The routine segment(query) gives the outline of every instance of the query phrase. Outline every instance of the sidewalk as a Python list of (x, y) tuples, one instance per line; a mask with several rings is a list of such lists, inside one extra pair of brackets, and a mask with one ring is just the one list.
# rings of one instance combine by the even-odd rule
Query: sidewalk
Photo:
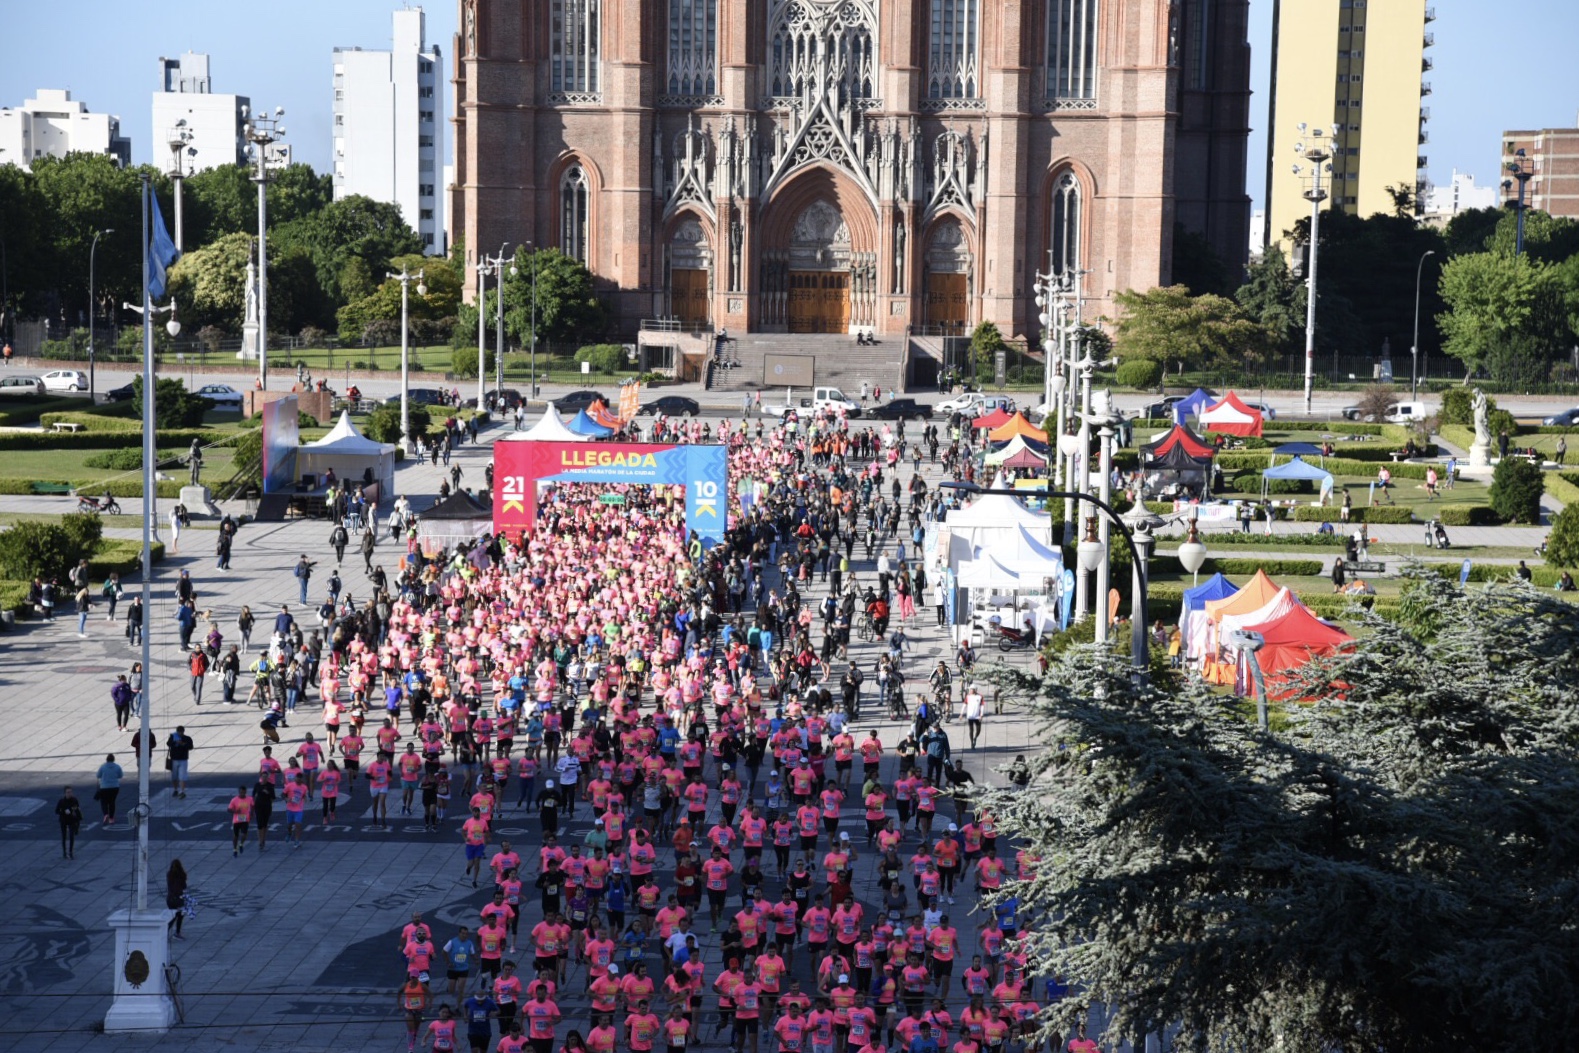
[[(283, 603), (297, 609), (297, 584), (290, 571), (301, 552), (330, 561), (323, 522), (245, 525), (236, 540), (231, 574), (213, 570), (211, 531), (184, 533), (182, 551), (156, 568), (150, 703), (157, 742), (179, 722), (196, 741), (189, 797), (173, 799), (156, 750), (152, 798), (151, 901), (162, 904), (164, 872), (173, 858), (182, 859), (200, 907), (173, 948), (187, 1023), (166, 1036), (100, 1036), (94, 1032), (108, 1007), (114, 939), (104, 923), (109, 911), (131, 905), (133, 828), (85, 822), (75, 861), (61, 860), (52, 808), (63, 784), (72, 782), (93, 821), (92, 774), (106, 752), (116, 751), (127, 771), (119, 812), (129, 814), (138, 797), (128, 735), (114, 729), (107, 687), (138, 656), (97, 612), (87, 641), (76, 639), (74, 622), (26, 623), (0, 640), (0, 696), (26, 716), (0, 744), (0, 884), (11, 905), (7, 964), (0, 968), (0, 1048), (17, 1053), (276, 1051), (404, 1049), (404, 1026), (395, 1012), (394, 992), (402, 974), (395, 934), (420, 909), (444, 940), (462, 923), (474, 926), (485, 895), (462, 880), (461, 840), (453, 811), (443, 833), (427, 834), (411, 819), (384, 833), (362, 828), (368, 792), (360, 785), (329, 829), (311, 826), (301, 851), (285, 848), (278, 811), (269, 850), (231, 858), (225, 805), (240, 781), (252, 782), (261, 750), (256, 708), (220, 704), (217, 682), (209, 681), (202, 707), (193, 705), (168, 598), (177, 570), (188, 568), (228, 640), (234, 640), (234, 616), (244, 602), (264, 621)], [(1028, 746), (1035, 732), (1017, 705), (986, 721), (982, 749), (966, 751), (963, 725), (948, 725), (956, 750), (978, 781)], [(914, 681), (949, 651), (928, 607), (922, 613), (906, 668)], [(397, 489), (431, 499), (443, 470), (407, 462), (398, 470)], [(511, 808), (497, 832), (535, 848), (538, 824)], [(285, 757), (305, 732), (321, 730), (314, 705), (293, 720), (275, 754)], [(487, 443), (458, 450), (467, 483), (479, 486), (491, 448)], [(872, 852), (857, 867), (857, 895), (871, 909), (878, 903)], [(587, 1002), (577, 992), (560, 998), (566, 1029), (586, 1026)], [(352, 594), (366, 591), (359, 557), (350, 552), (342, 576)], [(705, 998), (700, 1049), (723, 1049), (711, 1036), (715, 998)], [(719, 971), (718, 940), (700, 924), (709, 979)], [(62, 499), (4, 499), (0, 509), (37, 511)], [(879, 727), (889, 747), (898, 740), (899, 725), (869, 717), (855, 727)], [(567, 829), (579, 841), (591, 818), (581, 805)], [(956, 924), (973, 932), (967, 896), (958, 896)], [(877, 645), (857, 644), (853, 654), (869, 669)], [(398, 550), (381, 541), (378, 558), (391, 570)], [(859, 807), (845, 803), (846, 829), (859, 827)], [(522, 928), (539, 920), (533, 895)], [(808, 978), (809, 963), (799, 955), (795, 973)], [(579, 992), (583, 977), (572, 969), (569, 988)], [(668, 856), (660, 856), (659, 875), (667, 882)], [(318, 599), (326, 572), (313, 579)]]

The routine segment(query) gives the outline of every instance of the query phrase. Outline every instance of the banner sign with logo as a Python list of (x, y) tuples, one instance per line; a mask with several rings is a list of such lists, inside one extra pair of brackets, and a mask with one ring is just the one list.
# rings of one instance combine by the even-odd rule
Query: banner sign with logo
[(494, 508), (494, 530), (511, 536), (532, 530), (536, 520), (538, 484), (551, 482), (680, 485), (685, 489), (687, 530), (695, 530), (706, 548), (721, 542), (725, 531), (729, 497), (727, 451), (721, 444), (582, 443), (578, 442), (520, 441), (495, 443)]

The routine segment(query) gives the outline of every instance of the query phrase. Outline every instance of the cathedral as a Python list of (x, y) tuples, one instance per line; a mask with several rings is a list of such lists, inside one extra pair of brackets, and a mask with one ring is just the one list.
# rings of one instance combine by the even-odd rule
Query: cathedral
[(678, 319), (686, 328), (747, 333), (958, 333), (989, 319), (1007, 334), (1037, 335), (1032, 283), (1039, 271), (1080, 278), (1087, 320), (1110, 312), (1114, 293), (1169, 282), (1176, 226), (1200, 233), (1234, 271), (1247, 255), (1249, 211), (1245, 182), (1249, 95), (1248, 0), (461, 0), (454, 83), (456, 148), (450, 214), (468, 257), (468, 294), (474, 291), (476, 254), (509, 246), (555, 247), (586, 262), (627, 333), (646, 319)]

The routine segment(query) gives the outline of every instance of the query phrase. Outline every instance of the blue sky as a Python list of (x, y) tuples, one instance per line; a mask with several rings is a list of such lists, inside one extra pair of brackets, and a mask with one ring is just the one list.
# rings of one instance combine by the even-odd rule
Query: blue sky
[[(210, 53), (216, 91), (250, 95), (255, 105), (283, 106), (296, 158), (325, 170), (330, 153), (331, 53), (334, 46), (388, 47), (392, 6), (387, 0), (279, 0), (260, 5), (217, 0), (0, 0), (8, 47), (0, 69), (0, 105), (18, 105), (40, 87), (66, 87), (92, 110), (117, 113), (133, 143), (134, 162), (151, 161), (151, 94), (157, 85), (156, 59), (190, 50)], [(1579, 36), (1579, 4), (1573, 0), (1432, 0), (1438, 12), (1434, 35), (1429, 155), (1431, 178), (1445, 183), (1454, 167), (1474, 174), (1483, 186), (1497, 179), (1499, 137), (1502, 129), (1575, 125), (1579, 112), (1579, 66), (1570, 54)], [(1259, 200), (1263, 189), (1272, 0), (1251, 0), (1251, 32), (1254, 96), (1247, 190)], [(458, 7), (451, 1), (426, 5), (428, 42), (440, 45), (448, 65)], [(1291, 3), (1337, 3), (1333, 0), (1284, 0)]]

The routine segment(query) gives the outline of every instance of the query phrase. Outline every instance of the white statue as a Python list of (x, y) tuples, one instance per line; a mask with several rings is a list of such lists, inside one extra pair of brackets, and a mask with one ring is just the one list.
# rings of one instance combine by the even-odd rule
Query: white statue
[(1473, 397), (1473, 415), (1475, 431), (1475, 442), (1477, 446), (1490, 447), (1491, 437), (1489, 429), (1489, 421), (1488, 400), (1481, 389), (1475, 387)]
[(245, 284), (245, 307), (244, 322), (250, 324), (256, 324), (259, 318), (258, 307), (258, 276), (255, 262), (250, 255), (247, 265)]

